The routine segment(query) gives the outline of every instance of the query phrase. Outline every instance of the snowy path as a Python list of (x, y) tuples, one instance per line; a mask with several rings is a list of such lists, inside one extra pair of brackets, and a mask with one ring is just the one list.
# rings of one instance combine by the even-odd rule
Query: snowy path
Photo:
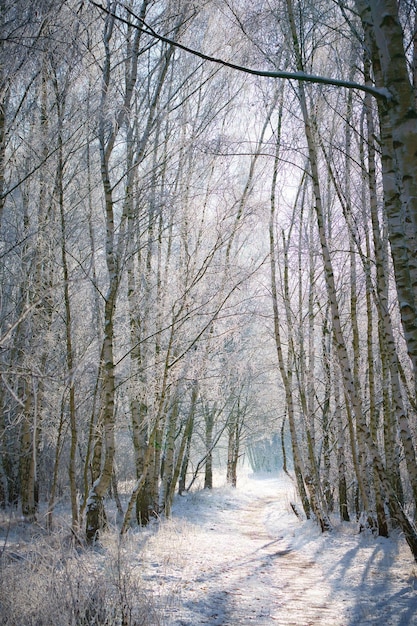
[[(221, 520), (216, 532), (223, 533), (222, 542), (226, 541), (221, 553), (224, 558), (217, 560), (213, 569), (199, 576), (202, 583), (206, 585), (210, 595), (211, 582), (217, 591), (215, 603), (208, 597), (207, 604), (218, 605), (220, 612), (199, 623), (222, 624), (274, 624), (286, 626), (306, 624), (341, 624), (339, 612), (335, 610), (326, 602), (326, 598), (331, 592), (327, 587), (321, 568), (314, 561), (303, 557), (302, 553), (293, 550), (284, 537), (277, 537), (266, 529), (265, 524), (260, 524), (260, 520), (267, 517), (268, 508), (276, 502), (265, 497), (241, 509), (238, 515), (231, 514), (232, 520)], [(226, 528), (222, 527), (226, 521)]]
[(301, 524), (290, 510), (288, 501), (293, 498), (293, 489), (286, 477), (279, 480), (251, 481), (239, 490), (223, 489), (203, 492), (183, 498), (177, 505), (174, 518), (162, 526), (162, 530), (148, 540), (141, 564), (144, 579), (154, 593), (157, 588), (157, 602), (165, 617), (165, 624), (169, 626), (248, 626), (252, 625), (307, 626), (417, 626), (417, 597), (414, 565), (406, 547), (394, 542), (357, 535), (352, 524), (340, 529), (333, 535), (321, 535), (313, 524)]

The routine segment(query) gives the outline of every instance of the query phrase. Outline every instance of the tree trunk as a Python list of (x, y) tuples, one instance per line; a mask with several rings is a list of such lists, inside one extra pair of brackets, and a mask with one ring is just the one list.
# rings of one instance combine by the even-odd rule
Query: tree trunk
[(198, 396), (198, 387), (196, 381), (194, 381), (192, 391), (190, 410), (184, 426), (184, 431), (181, 438), (180, 444), (178, 448), (178, 452), (176, 456), (174, 469), (168, 492), (167, 492), (165, 500), (165, 513), (166, 517), (170, 517), (177, 482), (184, 463), (184, 456), (187, 444), (191, 439), (192, 431), (194, 422), (196, 401)]
[(117, 128), (107, 139), (105, 109), (107, 105), (107, 100), (110, 81), (111, 63), (110, 42), (112, 37), (115, 17), (108, 15), (105, 20), (104, 39), (105, 56), (103, 65), (102, 94), (100, 108), (100, 121), (99, 134), (102, 186), (103, 184), (106, 230), (106, 240), (105, 247), (108, 287), (104, 309), (104, 331), (102, 351), (102, 367), (101, 409), (100, 413), (103, 426), (104, 458), (98, 478), (95, 478), (90, 490), (86, 506), (86, 537), (89, 542), (95, 541), (100, 530), (103, 526), (105, 517), (104, 512), (103, 498), (110, 486), (113, 470), (113, 461), (115, 453), (115, 369), (113, 352), (114, 334), (114, 315), (119, 281), (115, 235), (113, 193), (110, 181), (109, 162), (116, 138)]
[(170, 408), (167, 413), (165, 431), (166, 429), (166, 435), (164, 445), (164, 467), (159, 496), (159, 511), (164, 511), (169, 494), (171, 490), (171, 483), (173, 479), (175, 460), (176, 435), (179, 410), (179, 400), (177, 396), (173, 400)]
[(347, 478), (347, 467), (345, 455), (345, 438), (344, 431), (345, 427), (342, 420), (341, 401), (339, 387), (336, 379), (334, 388), (335, 390), (335, 408), (334, 415), (336, 423), (337, 435), (337, 459), (338, 481), (339, 506), (340, 520), (348, 522), (350, 521), (348, 501)]
[(398, 14), (397, 0), (357, 0), (356, 4), (360, 14), (372, 57), (372, 63), (375, 77), (381, 76), (382, 86), (388, 90), (392, 97), (387, 103), (378, 102), (381, 130), (384, 197), (400, 312), (408, 352), (413, 368), (415, 385), (417, 390), (417, 247), (416, 243), (417, 227), (417, 156), (416, 152), (417, 138), (417, 114), (415, 94), (410, 79), (408, 65), (404, 49), (404, 36)]
[(228, 426), (228, 444), (227, 467), (227, 473), (226, 477), (227, 483), (233, 487), (236, 487), (237, 483), (237, 467), (239, 456), (240, 425), (239, 420), (239, 414), (237, 411), (236, 414), (232, 414), (231, 421)]
[(179, 477), (178, 492), (180, 496), (185, 490), (186, 478), (191, 450), (191, 442), (194, 428), (195, 414), (199, 392), (198, 381), (194, 380), (192, 384), (191, 402), (190, 411), (184, 434), (185, 442), (184, 455), (183, 453)]
[(206, 453), (205, 468), (205, 472), (204, 489), (213, 489), (213, 461), (212, 457), (213, 443), (213, 434), (214, 424), (215, 408), (206, 407), (204, 412), (205, 426), (205, 445)]
[(299, 445), (295, 420), (294, 403), (292, 389), (292, 354), (289, 346), (286, 366), (282, 347), (278, 301), (277, 282), (277, 266), (275, 232), (276, 194), (276, 189), (280, 144), (279, 146), (281, 128), (279, 126), (274, 162), (274, 166), (271, 187), (270, 215), (269, 228), (269, 244), (271, 283), (271, 292), (273, 313), (274, 333), (274, 339), (277, 352), (278, 365), (284, 388), (287, 414), (291, 438), (293, 462), (297, 486), (305, 515), (309, 520), (311, 513), (311, 508), (304, 483), (305, 475), (302, 458)]
[[(371, 216), (375, 258), (376, 262), (379, 326), (379, 334), (383, 363), (389, 367), (393, 415), (388, 410), (390, 404), (385, 388), (385, 445), (387, 466), (392, 482), (401, 500), (402, 490), (395, 439), (396, 424), (392, 422), (395, 417), (404, 451), (407, 469), (412, 489), (415, 509), (417, 509), (417, 461), (415, 448), (402, 396), (399, 374), (400, 367), (389, 308), (387, 274), (387, 263), (381, 238), (376, 195), (374, 133), (372, 113), (370, 99), (365, 97), (369, 139), (368, 145), (370, 198)], [(407, 267), (412, 262), (408, 257), (407, 233), (403, 229), (402, 222), (408, 221), (402, 207), (401, 192), (397, 184), (397, 159), (394, 144), (394, 133), (391, 126), (392, 122), (388, 107), (379, 103), (379, 116), (382, 144), (382, 169), (384, 193), (384, 208), (386, 213), (398, 295), (402, 292), (405, 298), (404, 285), (414, 299), (417, 292), (417, 283), (413, 288), (412, 275)], [(377, 86), (384, 84), (385, 78), (377, 51), (377, 46), (370, 16), (369, 9), (361, 2), (364, 31), (371, 57)], [(364, 66), (365, 77), (369, 82), (369, 61), (365, 58)], [(414, 242), (411, 246), (415, 256), (417, 248)], [(402, 323), (408, 325), (402, 313)], [(405, 76), (401, 75), (400, 82), (404, 81)], [(410, 355), (410, 344), (407, 340), (408, 350)]]
[(29, 522), (35, 521), (38, 508), (38, 503), (36, 477), (36, 447), (38, 439), (38, 433), (36, 421), (33, 418), (34, 408), (32, 402), (32, 390), (26, 390), (25, 411), (22, 423), (20, 461), (20, 483), (22, 514), (25, 520)]

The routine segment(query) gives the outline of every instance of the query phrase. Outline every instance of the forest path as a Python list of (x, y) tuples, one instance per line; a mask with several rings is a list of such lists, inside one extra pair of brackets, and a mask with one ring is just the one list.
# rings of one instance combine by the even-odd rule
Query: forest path
[[(197, 507), (190, 522), (190, 508), (195, 506), (192, 495), (184, 499), (189, 501), (183, 518), (180, 510), (160, 531), (166, 537), (156, 535), (158, 550), (152, 538), (147, 545), (145, 559), (151, 565), (144, 577), (154, 583), (157, 579), (160, 592), (160, 608), (165, 607), (166, 623), (170, 626), (240, 626), (277, 624), (283, 626), (344, 626), (350, 623), (341, 615), (340, 602), (332, 602), (332, 589), (318, 562), (292, 546), (288, 527), (300, 525), (293, 513), (289, 512), (288, 485), (284, 480), (281, 493), (253, 494), (245, 500), (223, 497), (219, 499), (209, 491), (198, 497)], [(281, 516), (283, 534), (277, 533)]]
[(277, 537), (267, 529), (268, 513), (272, 506), (276, 511), (276, 498), (264, 497), (242, 509), (234, 524), (234, 530), (237, 536), (236, 548), (239, 553), (242, 544), (240, 537), (244, 538), (247, 551), (246, 555), (234, 557), (228, 567), (230, 574), (223, 572), (222, 579), (231, 584), (231, 589), (225, 592), (232, 596), (233, 600), (230, 604), (230, 624), (275, 624), (284, 626), (321, 625), (335, 626), (345, 623), (341, 617), (339, 608), (335, 609), (331, 602), (331, 589), (320, 566), (312, 559), (304, 556), (302, 552), (293, 548), (284, 537)]

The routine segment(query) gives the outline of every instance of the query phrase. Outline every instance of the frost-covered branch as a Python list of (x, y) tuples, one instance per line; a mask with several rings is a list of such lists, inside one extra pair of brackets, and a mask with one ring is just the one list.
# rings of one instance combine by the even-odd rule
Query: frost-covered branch
[(352, 81), (321, 76), (298, 71), (294, 72), (279, 70), (270, 71), (251, 68), (232, 63), (223, 59), (211, 56), (187, 46), (158, 33), (148, 24), (125, 5), (121, 6), (136, 20), (143, 25), (134, 24), (127, 19), (120, 16), (93, 0), (89, 0), (91, 4), (129, 26), (141, 30), (152, 37), (211, 63), (215, 63), (244, 73), (262, 77), (283, 79), (329, 85), (362, 91), (369, 94), (378, 99), (389, 100), (393, 99), (391, 94), (386, 88), (377, 88), (369, 85), (365, 85)]

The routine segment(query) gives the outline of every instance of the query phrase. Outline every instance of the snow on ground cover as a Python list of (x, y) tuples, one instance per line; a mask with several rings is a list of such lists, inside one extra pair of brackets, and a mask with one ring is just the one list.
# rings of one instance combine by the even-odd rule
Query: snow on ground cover
[[(314, 522), (299, 522), (289, 504), (297, 501), (294, 485), (285, 474), (256, 476), (240, 471), (237, 490), (224, 485), (224, 474), (218, 475), (214, 490), (200, 490), (176, 498), (172, 518), (142, 529), (133, 528), (121, 541), (115, 524), (114, 531), (102, 535), (101, 544), (95, 550), (65, 547), (63, 529), (51, 536), (40, 531), (38, 538), (21, 534), (30, 531), (18, 525), (0, 535), (2, 551), (3, 592), (8, 594), (8, 606), (21, 597), (32, 598), (33, 608), (28, 612), (26, 601), (16, 624), (25, 626), (34, 622), (24, 617), (36, 615), (41, 626), (69, 626), (62, 608), (67, 601), (89, 605), (89, 597), (94, 598), (94, 610), (106, 602), (109, 615), (114, 604), (132, 606), (132, 614), (145, 616), (143, 621), (127, 622), (144, 626), (319, 626), (417, 626), (417, 567), (401, 535), (388, 539), (376, 538), (367, 533), (359, 534), (356, 524), (335, 522), (334, 532), (322, 534)], [(52, 622), (46, 615), (62, 616), (62, 620)], [(2, 600), (6, 607), (0, 591), (0, 624)], [(82, 590), (82, 597), (73, 597)]]
[(333, 532), (322, 534), (313, 522), (299, 522), (288, 504), (296, 499), (293, 485), (286, 475), (256, 477), (248, 475), (240, 479), (237, 490), (225, 486), (193, 493), (177, 499), (171, 520), (162, 523), (159, 532), (149, 537), (140, 558), (142, 575), (149, 591), (155, 593), (166, 623), (170, 626), (221, 626), (278, 624), (282, 626), (371, 626), (417, 626), (417, 595), (414, 562), (404, 541), (399, 537), (387, 540), (358, 533), (355, 524), (337, 524)]

